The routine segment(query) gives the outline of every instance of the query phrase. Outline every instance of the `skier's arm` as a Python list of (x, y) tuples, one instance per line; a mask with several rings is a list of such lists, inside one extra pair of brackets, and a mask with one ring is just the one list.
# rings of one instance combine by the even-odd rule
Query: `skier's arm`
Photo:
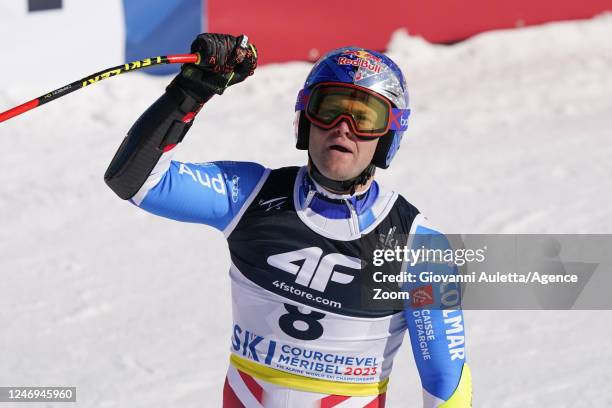
[[(471, 408), (472, 389), (470, 369), (466, 362), (464, 321), (460, 305), (460, 288), (458, 284), (442, 284), (420, 283), (417, 278), (417, 283), (406, 284), (405, 290), (409, 291), (412, 299), (406, 306), (404, 313), (408, 327), (412, 349), (423, 387), (423, 408)], [(429, 226), (427, 220), (420, 214), (414, 221), (411, 231), (412, 241), (410, 247), (416, 249), (421, 248), (445, 250), (451, 248), (448, 240), (444, 235)], [(419, 272), (426, 271), (444, 275), (457, 273), (456, 266), (431, 262), (422, 262), (408, 269), (418, 277)]]
[[(257, 59), (255, 48), (247, 41), (246, 36), (237, 37), (217, 34), (202, 34), (192, 43), (192, 51), (201, 55), (200, 65), (184, 65), (181, 71), (168, 87), (165, 93), (136, 121), (116, 153), (105, 174), (105, 181), (118, 196), (154, 213), (183, 221), (200, 222), (224, 228), (225, 218), (231, 219), (238, 205), (244, 204), (235, 198), (255, 187), (258, 180), (251, 182), (253, 178), (262, 178), (263, 167), (252, 164), (237, 165), (228, 163), (222, 164), (198, 165), (171, 162), (172, 150), (184, 137), (202, 106), (215, 94), (222, 94), (227, 87), (240, 82), (253, 73)], [(241, 190), (236, 192), (237, 187), (227, 188), (228, 183), (236, 183), (237, 178), (242, 178)], [(222, 178), (223, 190), (219, 186), (218, 174)], [(219, 192), (233, 191), (233, 197)], [(226, 169), (232, 173), (228, 180)]]
[[(178, 84), (175, 79), (168, 87), (165, 93), (146, 110), (134, 124), (123, 141), (111, 162), (104, 176), (105, 182), (121, 199), (130, 199), (140, 190), (150, 176), (163, 154), (171, 151), (183, 138), (191, 126), (193, 120), (205, 102), (213, 96), (212, 92), (196, 95), (188, 91)], [(167, 169), (167, 165), (156, 168), (157, 173)]]
[(170, 161), (163, 156), (158, 164), (160, 170), (154, 170), (145, 185), (129, 200), (134, 204), (151, 213), (178, 221), (200, 223), (212, 226), (228, 234), (241, 214), (241, 210), (246, 209), (267, 177), (269, 170), (256, 163), (244, 162), (234, 162), (186, 163)]

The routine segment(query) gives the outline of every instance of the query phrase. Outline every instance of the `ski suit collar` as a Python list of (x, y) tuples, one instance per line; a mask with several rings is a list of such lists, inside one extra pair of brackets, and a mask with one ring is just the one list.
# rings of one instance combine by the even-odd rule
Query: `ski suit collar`
[(303, 167), (298, 171), (294, 188), (294, 202), (299, 216), (310, 228), (319, 232), (324, 231), (329, 234), (321, 234), (338, 239), (356, 239), (376, 224), (388, 213), (388, 204), (396, 199), (397, 195), (392, 192), (388, 194), (381, 194), (380, 186), (374, 180), (367, 190), (353, 194), (335, 194), (327, 190), (314, 181), (308, 174), (307, 167)]

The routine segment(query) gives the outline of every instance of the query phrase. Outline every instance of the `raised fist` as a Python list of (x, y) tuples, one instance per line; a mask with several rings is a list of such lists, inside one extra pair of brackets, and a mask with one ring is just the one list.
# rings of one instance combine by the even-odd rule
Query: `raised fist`
[(198, 35), (191, 45), (191, 52), (199, 55), (199, 60), (194, 64), (184, 64), (181, 71), (175, 80), (179, 86), (191, 91), (203, 99), (212, 92), (221, 95), (227, 87), (243, 81), (249, 76), (253, 74), (257, 66), (257, 51), (254, 45), (249, 43), (246, 34), (238, 37), (226, 34), (219, 34), (206, 33)]

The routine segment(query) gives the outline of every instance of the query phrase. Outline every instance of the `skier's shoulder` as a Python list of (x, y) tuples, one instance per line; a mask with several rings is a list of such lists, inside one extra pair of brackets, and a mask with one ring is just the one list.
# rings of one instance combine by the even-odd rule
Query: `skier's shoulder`
[(270, 171), (266, 166), (256, 162), (228, 160), (215, 160), (217, 161), (190, 163), (173, 162), (173, 164), (181, 167), (180, 172), (184, 172), (186, 167), (190, 168), (193, 174), (196, 170), (201, 173), (212, 174), (217, 174), (225, 179), (226, 182), (235, 184), (239, 182), (242, 185), (246, 184), (254, 186), (264, 179)]
[(438, 225), (434, 223), (423, 213), (403, 196), (398, 194), (397, 205), (402, 216), (409, 224), (408, 230), (410, 234), (431, 234), (438, 235), (443, 233)]
[(405, 229), (409, 231), (413, 225), (414, 221), (422, 217), (418, 208), (414, 205), (403, 195), (395, 190), (389, 189), (377, 181), (376, 184), (378, 191), (379, 200), (389, 201), (393, 202), (393, 208), (391, 212), (401, 219)]
[(270, 170), (270, 176), (280, 177), (293, 178), (296, 176), (301, 167), (299, 166), (285, 166), (287, 167), (283, 167), (275, 168)]
[(229, 172), (235, 173), (240, 172), (250, 172), (256, 174), (260, 174), (268, 170), (265, 166), (257, 162), (245, 161), (223, 160), (219, 160), (215, 161), (202, 163), (195, 163), (201, 166), (214, 166)]
[(385, 192), (384, 188), (381, 188), (381, 194), (396, 194), (395, 206), (395, 211), (402, 220), (405, 227), (411, 234), (444, 234), (438, 225), (433, 222), (402, 194), (395, 191), (389, 191)]
[(283, 178), (294, 178), (300, 168), (299, 166), (292, 166), (276, 168), (270, 168), (258, 162), (225, 160), (216, 161), (205, 163), (197, 163), (201, 165), (216, 166), (230, 173), (243, 172), (252, 173), (257, 175), (269, 172), (268, 177)]
[(286, 166), (288, 167), (273, 168), (269, 169), (269, 173), (267, 179), (266, 184), (274, 186), (277, 188), (292, 188), (295, 182), (296, 177), (300, 169), (300, 166)]
[(397, 194), (397, 198), (396, 202), (399, 210), (405, 216), (410, 218), (415, 219), (420, 213), (419, 209), (409, 201), (400, 193), (395, 193)]

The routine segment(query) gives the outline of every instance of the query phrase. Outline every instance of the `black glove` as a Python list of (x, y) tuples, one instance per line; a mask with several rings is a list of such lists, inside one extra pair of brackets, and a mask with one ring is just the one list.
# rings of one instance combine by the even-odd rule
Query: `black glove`
[(201, 100), (207, 100), (215, 93), (221, 95), (227, 87), (241, 82), (254, 73), (257, 65), (257, 52), (254, 45), (248, 43), (248, 38), (245, 34), (238, 37), (226, 34), (215, 34), (205, 33), (199, 35), (191, 45), (191, 52), (199, 55), (199, 61), (194, 64), (184, 64), (179, 75), (175, 79), (170, 86), (175, 84), (188, 91)]

